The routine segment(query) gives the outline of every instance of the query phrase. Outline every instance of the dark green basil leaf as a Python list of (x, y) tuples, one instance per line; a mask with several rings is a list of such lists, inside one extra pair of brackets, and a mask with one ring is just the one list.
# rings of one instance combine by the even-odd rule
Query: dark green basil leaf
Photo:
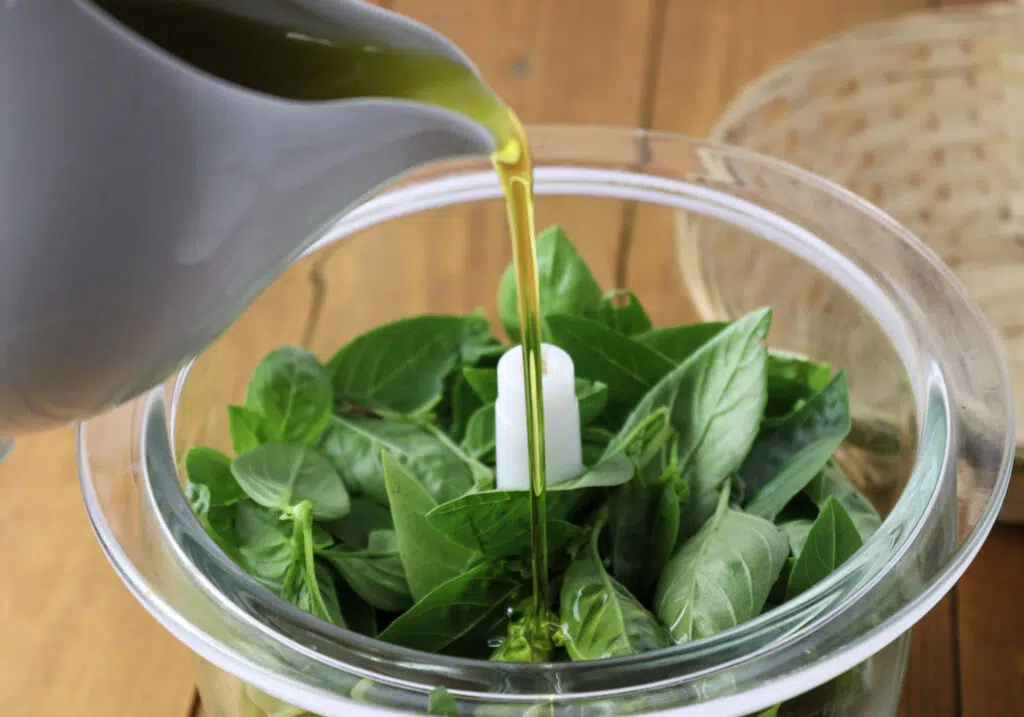
[(315, 565), (315, 571), (311, 581), (308, 572), (303, 572), (302, 584), (299, 589), (296, 606), (320, 618), (338, 626), (348, 628), (348, 624), (343, 615), (333, 576), (329, 568), (319, 561)]
[(732, 509), (729, 505), (729, 491), (726, 483), (713, 516), (698, 533), (685, 542), (669, 562), (659, 580), (654, 600), (655, 612), (678, 643), (709, 636), (751, 619), (760, 614), (789, 554), (789, 546), (785, 535), (769, 521)]
[(229, 430), (236, 455), (243, 453), (263, 443), (270, 442), (262, 415), (243, 406), (237, 406), (231, 405), (228, 409)]
[(675, 364), (683, 363), (694, 353), (728, 326), (726, 322), (708, 322), (662, 328), (651, 330), (634, 337), (636, 341), (666, 357)]
[(492, 403), (497, 399), (498, 391), (497, 369), (491, 368), (463, 367), (462, 372), (465, 379), (468, 384), (479, 398), (482, 403)]
[(226, 506), (211, 507), (210, 491), (207, 485), (187, 483), (186, 488), (186, 496), (197, 518), (204, 530), (220, 549), (239, 565), (244, 564), (238, 549), (239, 542), (235, 527), (235, 507), (236, 503)]
[(561, 591), (560, 606), (564, 645), (571, 659), (577, 661), (602, 659), (640, 654), (672, 645), (672, 639), (665, 629), (627, 589), (607, 573), (598, 546), (598, 541), (604, 525), (600, 519), (595, 526), (588, 546), (571, 565), (564, 578)]
[(493, 462), (496, 441), (495, 432), (495, 404), (491, 403), (480, 408), (470, 417), (461, 446), (464, 452), (475, 459), (483, 461)]
[(770, 520), (774, 519), (790, 500), (802, 491), (830, 460), (850, 429), (850, 411), (845, 372), (840, 372), (818, 393), (778, 425), (760, 434), (739, 470), (740, 476), (747, 487), (748, 498), (745, 511)]
[(412, 597), (419, 600), (447, 581), (463, 573), (476, 558), (476, 553), (454, 542), (442, 532), (434, 528), (427, 520), (426, 515), (436, 507), (435, 501), (423, 486), (387, 450), (382, 455), (383, 465), (399, 552)]
[(828, 364), (814, 362), (801, 355), (773, 349), (768, 352), (766, 375), (768, 394), (768, 403), (766, 407), (766, 416), (773, 418), (781, 418), (795, 409), (801, 401), (806, 401), (825, 388), (831, 377), (831, 369)]
[[(543, 316), (554, 314), (570, 314), (583, 315), (597, 310), (602, 300), (602, 291), (586, 264), (560, 227), (551, 226), (539, 234), (536, 241), (536, 262), (540, 303)], [(510, 264), (501, 277), (498, 292), (498, 309), (500, 321), (513, 342), (519, 342), (518, 296), (515, 281), (514, 267)]]
[(436, 687), (430, 694), (428, 698), (428, 714), (445, 715), (449, 717), (457, 717), (458, 713), (458, 708), (454, 696), (443, 687)]
[(452, 316), (425, 315), (401, 320), (381, 326), (354, 339), (339, 350), (329, 362), (327, 368), (332, 380), (336, 402), (353, 405), (391, 417), (418, 417), (427, 414), (441, 401), (446, 377), (463, 361), (463, 348), (466, 344), (473, 345), (475, 337), (490, 337), (490, 327), (486, 319), (478, 315)]
[(346, 549), (353, 550), (361, 550), (367, 548), (369, 544), (369, 536), (376, 531), (394, 530), (390, 508), (368, 498), (364, 497), (356, 497), (351, 499), (351, 512), (343, 518), (319, 524), (332, 536), (341, 542)]
[(262, 428), (270, 441), (304, 443), (314, 441), (326, 426), (334, 400), (330, 376), (312, 353), (302, 348), (289, 346), (280, 348), (266, 356), (256, 370), (246, 392), (245, 407), (263, 416)]
[(377, 615), (373, 607), (361, 597), (340, 577), (335, 577), (333, 583), (339, 605), (343, 607), (343, 614), (347, 628), (362, 635), (375, 638), (378, 634)]
[(802, 549), (795, 559), (788, 583), (787, 599), (792, 599), (821, 581), (839, 567), (857, 551), (863, 544), (856, 525), (837, 498), (830, 497), (826, 501), (818, 517), (811, 526)]
[(834, 461), (830, 461), (816, 477), (807, 485), (804, 494), (821, 510), (829, 498), (835, 498), (843, 507), (855, 525), (862, 540), (866, 542), (881, 526), (882, 519), (874, 507), (853, 485), (837, 466)]
[(380, 634), (379, 639), (394, 644), (427, 652), (439, 652), (457, 640), (477, 643), (483, 655), (487, 654), (487, 641), (495, 621), (504, 618), (509, 607), (518, 603), (526, 591), (526, 586), (513, 575), (509, 574), (502, 563), (486, 563), (453, 577), (420, 599), (408, 610), (397, 618)]
[(350, 508), (350, 501), (344, 482), (329, 460), (311, 446), (288, 443), (275, 443), (258, 446), (240, 455), (232, 462), (231, 471), (240, 486), (251, 499), (264, 507), (290, 512), (301, 502), (307, 500), (312, 503), (313, 516), (319, 520), (330, 520), (348, 515)]
[(687, 523), (692, 529), (702, 524), (712, 509), (720, 486), (742, 463), (757, 435), (765, 402), (765, 350), (761, 343), (770, 325), (771, 313), (765, 309), (753, 312), (734, 322), (717, 334), (666, 376), (644, 396), (627, 419), (609, 450), (625, 439), (636, 426), (658, 409), (668, 408), (670, 424), (678, 433), (681, 479), (690, 486), (692, 493), (687, 511)]
[(602, 298), (595, 313), (599, 322), (620, 333), (629, 336), (641, 334), (652, 329), (652, 323), (644, 308), (634, 293), (626, 290), (615, 290), (605, 294)]
[(188, 450), (185, 459), (186, 474), (189, 484), (205, 486), (209, 492), (208, 507), (215, 507), (232, 505), (245, 497), (245, 493), (239, 486), (231, 472), (231, 458), (209, 447), (199, 446)]
[(781, 703), (773, 706), (763, 711), (756, 716), (758, 717), (777, 717), (777, 716), (782, 705)]
[(567, 352), (573, 360), (576, 376), (601, 382), (608, 386), (606, 414), (611, 422), (621, 421), (639, 400), (659, 382), (674, 366), (669, 360), (636, 341), (592, 320), (573, 315), (554, 314), (547, 316), (546, 323), (552, 342)]
[(786, 592), (788, 588), (788, 582), (794, 561), (792, 557), (787, 558), (779, 575), (772, 587), (765, 608), (765, 612), (772, 607), (780, 605), (786, 601)]
[(610, 502), (611, 508), (609, 524), (612, 545), (611, 570), (617, 581), (633, 594), (644, 600), (648, 598), (676, 546), (680, 523), (680, 500), (674, 483), (646, 486), (635, 480), (619, 488)]
[(601, 416), (605, 409), (608, 397), (608, 386), (600, 381), (592, 381), (584, 379), (575, 379), (575, 393), (579, 404), (580, 420), (581, 426), (585, 427), (592, 423)]
[[(524, 490), (491, 490), (468, 493), (433, 509), (425, 516), (428, 523), (457, 543), (478, 552), (492, 560), (524, 553), (530, 549), (530, 515), (529, 492)], [(633, 476), (632, 464), (622, 456), (611, 456), (576, 478), (549, 486), (547, 493), (547, 520), (549, 533), (560, 530), (554, 524), (562, 523), (582, 498), (579, 493), (588, 489), (613, 487), (628, 482)], [(552, 533), (549, 537), (549, 546), (553, 549), (558, 538), (571, 538)]]
[(318, 555), (330, 562), (357, 594), (375, 608), (388, 612), (400, 612), (410, 607), (413, 603), (398, 545), (397, 534), (392, 530), (378, 530), (369, 534), (367, 548), (355, 551), (337, 547), (321, 551)]
[(435, 499), (442, 502), (470, 490), (481, 473), (490, 472), (487, 468), (473, 460), (441, 432), (428, 426), (363, 417), (342, 415), (333, 417), (321, 448), (341, 474), (348, 486), (373, 499), (386, 503), (387, 495), (383, 487), (383, 470), (380, 455), (385, 450), (392, 454), (407, 471), (417, 478)]
[(248, 573), (272, 589), (280, 590), (286, 571), (292, 563), (297, 548), (293, 541), (293, 526), (291, 520), (282, 519), (281, 512), (262, 507), (247, 499), (236, 504), (234, 522), (242, 565)]
[(445, 431), (452, 440), (459, 442), (464, 435), (469, 418), (483, 403), (462, 374), (461, 370), (457, 370), (446, 378), (446, 394), (438, 413), (438, 424), (445, 426)]

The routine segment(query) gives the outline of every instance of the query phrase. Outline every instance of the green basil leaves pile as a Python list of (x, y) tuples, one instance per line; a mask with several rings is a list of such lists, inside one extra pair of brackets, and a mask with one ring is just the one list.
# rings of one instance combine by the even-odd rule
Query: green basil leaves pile
[[(303, 348), (284, 347), (265, 357), (252, 378), (243, 405), (227, 408), (235, 458), (197, 446), (186, 455), (187, 494), (200, 522), (219, 547), (256, 579), (283, 598), (325, 620), (379, 639), (425, 651), (510, 661), (589, 660), (637, 654), (716, 634), (812, 587), (849, 558), (881, 523), (878, 515), (839, 470), (832, 456), (851, 428), (846, 378), (821, 364), (764, 347), (772, 313), (760, 309), (733, 322), (654, 328), (638, 298), (627, 291), (604, 293), (564, 233), (555, 226), (538, 237), (539, 273), (545, 340), (567, 350), (575, 363), (586, 468), (579, 477), (549, 488), (547, 515), (554, 604), (542, 607), (558, 624), (552, 643), (530, 641), (523, 621), (530, 612), (528, 495), (494, 488), (496, 364), (505, 349), (482, 314), (413, 317), (382, 326), (347, 343), (325, 365)], [(507, 335), (518, 336), (515, 289), (509, 270), (499, 286), (498, 308)]]

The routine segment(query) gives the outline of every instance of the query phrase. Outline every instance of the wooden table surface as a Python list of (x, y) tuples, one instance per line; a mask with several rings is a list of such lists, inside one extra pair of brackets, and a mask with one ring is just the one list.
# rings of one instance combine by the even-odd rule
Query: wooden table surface
[[(496, 88), (527, 122), (581, 122), (651, 127), (704, 136), (734, 93), (769, 67), (826, 36), (863, 22), (942, 4), (936, 0), (397, 0), (388, 5), (433, 25), (464, 47)], [(193, 658), (137, 605), (113, 573), (90, 531), (77, 484), (73, 430), (65, 429), (21, 441), (0, 470), (0, 714), (10, 717), (186, 717), (202, 712), (193, 688)], [(1024, 530), (999, 525), (957, 588), (916, 627), (901, 714), (906, 717), (1012, 717), (1024, 714)]]

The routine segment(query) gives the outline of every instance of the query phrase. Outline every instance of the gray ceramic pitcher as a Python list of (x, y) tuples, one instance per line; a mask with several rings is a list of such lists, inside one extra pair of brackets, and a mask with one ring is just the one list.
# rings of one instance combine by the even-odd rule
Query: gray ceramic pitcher
[[(465, 117), (421, 103), (380, 99), (301, 102), (265, 95), (200, 71), (138, 35), (86, 0), (0, 0), (0, 438), (74, 421), (120, 403), (154, 385), (217, 337), (276, 276), (338, 217), (379, 186), (430, 160), (490, 153), (495, 143), (488, 132)], [(291, 13), (298, 24), (366, 37), (387, 46), (440, 55), (470, 64), (444, 37), (399, 15), (353, 0), (279, 0), (263, 3), (267, 12)]]

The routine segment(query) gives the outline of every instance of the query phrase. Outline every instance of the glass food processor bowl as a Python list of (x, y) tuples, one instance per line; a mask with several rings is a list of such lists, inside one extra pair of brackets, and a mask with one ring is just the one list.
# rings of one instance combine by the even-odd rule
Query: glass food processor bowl
[(346, 340), (384, 322), (420, 313), (465, 312), (481, 307), (495, 320), (497, 284), (510, 255), (498, 182), (486, 159), (433, 164), (380, 193), (345, 218), (273, 283), (219, 340), (174, 377), (137, 400), (81, 425), (79, 450), (82, 487), (93, 526), (117, 573), (155, 618), (200, 656), (200, 692), (210, 717), (321, 715), (325, 717), (377, 716), (427, 712), (430, 692), (442, 686), (454, 697), (458, 715), (749, 715), (784, 701), (780, 715), (894, 716), (907, 658), (908, 630), (954, 585), (989, 533), (1008, 482), (1013, 445), (1010, 385), (996, 339), (958, 282), (915, 238), (862, 199), (803, 171), (753, 153), (670, 135), (623, 129), (543, 127), (530, 130), (535, 153), (538, 227), (560, 223), (605, 288), (629, 288), (639, 296), (658, 327), (709, 317), (733, 317), (762, 304), (774, 308), (769, 344), (826, 361), (848, 373), (854, 428), (837, 457), (845, 471), (887, 517), (861, 550), (816, 587), (748, 622), (705, 639), (649, 654), (596, 662), (543, 665), (491, 663), (426, 654), (382, 643), (314, 619), (270, 593), (219, 551), (200, 526), (181, 491), (183, 456), (195, 444), (230, 450), (226, 407), (241, 402), (250, 376), (263, 355), (283, 344), (304, 345), (325, 361)]

